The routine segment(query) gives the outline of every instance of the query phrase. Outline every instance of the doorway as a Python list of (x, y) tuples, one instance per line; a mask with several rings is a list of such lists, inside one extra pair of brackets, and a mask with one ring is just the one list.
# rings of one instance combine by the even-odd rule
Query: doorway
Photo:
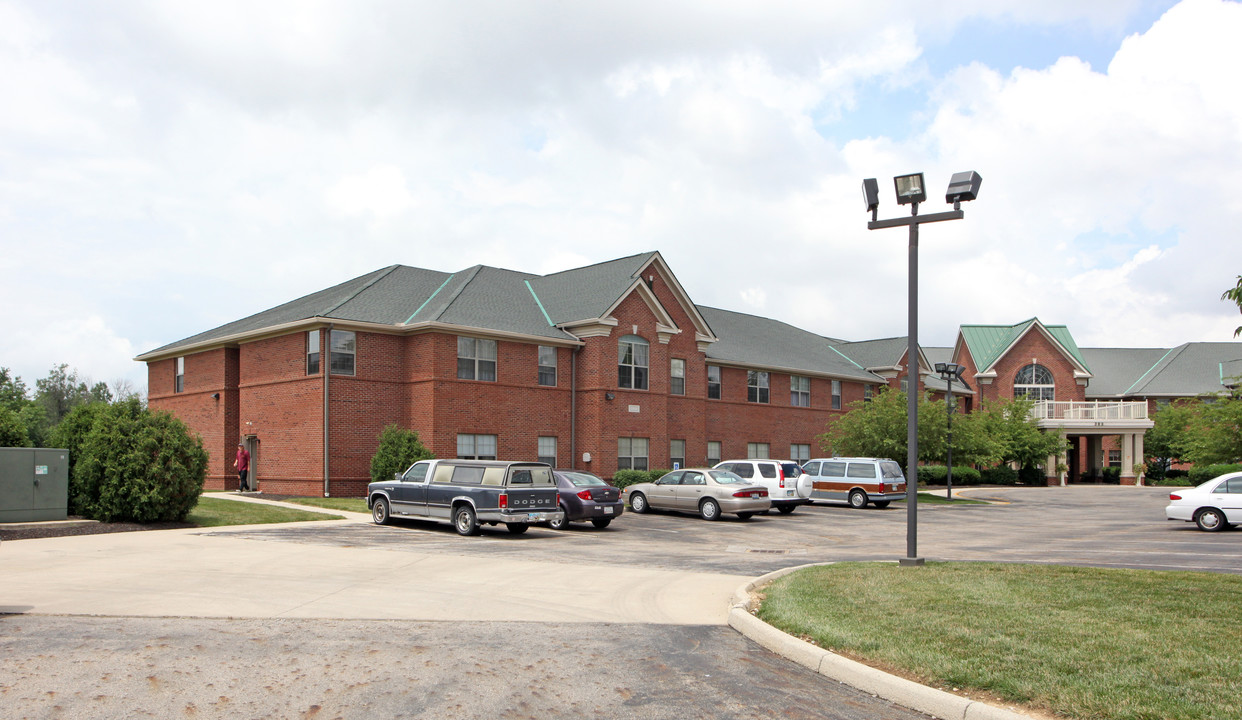
[(250, 491), (259, 491), (259, 485), (260, 442), (256, 435), (248, 435), (243, 438), (244, 449), (249, 453), (250, 457), (249, 471), (247, 480)]

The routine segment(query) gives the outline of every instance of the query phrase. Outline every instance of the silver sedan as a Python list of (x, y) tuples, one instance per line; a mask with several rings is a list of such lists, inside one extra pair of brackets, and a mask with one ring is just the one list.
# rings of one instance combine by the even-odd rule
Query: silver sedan
[(670, 472), (653, 483), (641, 483), (625, 487), (623, 497), (635, 513), (644, 513), (651, 509), (663, 509), (698, 513), (704, 520), (717, 520), (722, 513), (732, 513), (745, 520), (770, 508), (771, 504), (766, 487), (752, 483), (729, 471), (701, 468), (689, 468)]

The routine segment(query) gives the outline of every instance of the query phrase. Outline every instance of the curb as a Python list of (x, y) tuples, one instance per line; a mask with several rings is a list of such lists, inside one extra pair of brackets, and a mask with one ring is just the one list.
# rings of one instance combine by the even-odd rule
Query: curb
[(775, 571), (745, 583), (735, 590), (727, 623), (741, 634), (771, 651), (824, 676), (908, 708), (947, 720), (1031, 720), (1031, 716), (968, 699), (910, 681), (873, 668), (823, 649), (776, 629), (751, 614), (751, 591), (797, 570), (832, 563), (814, 563)]

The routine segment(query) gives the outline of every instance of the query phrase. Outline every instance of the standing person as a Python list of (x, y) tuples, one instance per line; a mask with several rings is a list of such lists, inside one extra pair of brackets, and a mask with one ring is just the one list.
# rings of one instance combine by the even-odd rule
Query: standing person
[(247, 479), (250, 460), (250, 454), (246, 451), (243, 443), (238, 443), (238, 448), (236, 458), (234, 465), (238, 472), (239, 478), (239, 493), (248, 491), (248, 486)]

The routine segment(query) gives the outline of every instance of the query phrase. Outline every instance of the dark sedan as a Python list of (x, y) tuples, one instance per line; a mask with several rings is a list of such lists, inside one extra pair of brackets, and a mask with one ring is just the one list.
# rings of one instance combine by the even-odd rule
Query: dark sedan
[(620, 497), (620, 490), (612, 486), (594, 474), (583, 471), (557, 469), (554, 474), (559, 492), (560, 509), (565, 513), (562, 519), (552, 521), (548, 524), (554, 529), (561, 530), (566, 528), (569, 522), (589, 520), (596, 528), (606, 528), (614, 518), (620, 516), (624, 510), (624, 504)]

